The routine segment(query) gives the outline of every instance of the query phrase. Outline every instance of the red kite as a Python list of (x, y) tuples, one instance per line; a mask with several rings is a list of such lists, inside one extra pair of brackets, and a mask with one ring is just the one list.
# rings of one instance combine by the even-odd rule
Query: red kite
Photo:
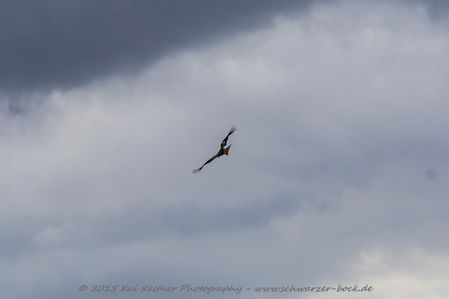
[(232, 127), (225, 138), (223, 140), (221, 143), (219, 151), (202, 165), (200, 168), (193, 170), (193, 173), (197, 173), (200, 172), (205, 165), (213, 161), (214, 159), (219, 157), (223, 155), (228, 155), (229, 150), (232, 144), (225, 148), (228, 138), (236, 129), (235, 127)]

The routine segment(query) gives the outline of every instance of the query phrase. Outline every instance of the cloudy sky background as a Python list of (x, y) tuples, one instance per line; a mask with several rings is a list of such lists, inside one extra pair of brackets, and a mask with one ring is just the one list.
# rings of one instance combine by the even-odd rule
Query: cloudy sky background
[[(448, 182), (449, 176), (449, 109), (449, 6), (443, 1), (281, 1), (189, 2), (165, 1), (81, 1), (46, 1), (38, 5), (28, 1), (3, 1), (0, 5), (0, 224), (0, 286), (3, 298), (121, 298), (123, 294), (95, 294), (77, 291), (82, 284), (93, 284), (235, 285), (246, 287), (295, 285), (300, 286), (370, 284), (376, 288), (371, 294), (327, 294), (325, 298), (447, 298), (449, 294)], [(230, 154), (207, 165), (198, 176), (190, 172), (211, 156), (232, 124), (237, 126)], [(240, 298), (261, 298), (255, 292), (243, 291)], [(316, 298), (317, 294), (292, 294), (291, 298)], [(142, 298), (149, 295), (131, 294), (126, 298)]]

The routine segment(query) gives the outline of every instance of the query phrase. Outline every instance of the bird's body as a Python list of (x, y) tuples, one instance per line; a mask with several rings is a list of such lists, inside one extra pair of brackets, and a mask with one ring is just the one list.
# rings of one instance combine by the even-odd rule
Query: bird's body
[(221, 143), (219, 151), (213, 156), (206, 161), (200, 168), (193, 170), (193, 173), (197, 173), (200, 172), (205, 165), (211, 162), (215, 159), (220, 157), (223, 155), (228, 155), (231, 145), (230, 145), (227, 147), (225, 147), (227, 143), (228, 137), (234, 132), (236, 128), (234, 127), (232, 127), (225, 138), (223, 140)]

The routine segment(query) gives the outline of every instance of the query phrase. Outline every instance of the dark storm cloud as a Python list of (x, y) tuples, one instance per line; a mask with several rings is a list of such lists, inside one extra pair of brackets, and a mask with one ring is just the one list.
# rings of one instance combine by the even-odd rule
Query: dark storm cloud
[[(367, 282), (376, 286), (376, 298), (422, 298), (422, 294), (444, 294), (447, 278), (449, 241), (443, 237), (448, 223), (449, 166), (447, 130), (449, 123), (447, 106), (449, 58), (449, 38), (424, 7), (413, 2), (348, 0), (314, 6), (303, 15), (277, 18), (267, 30), (256, 30), (159, 60), (129, 81), (119, 77), (43, 96), (42, 104), (31, 98), (33, 110), (27, 117), (6, 117), (0, 113), (0, 242), (0, 286), (4, 298), (86, 298), (88, 292), (78, 292), (79, 285), (102, 283), (221, 284), (227, 282), (249, 286), (266, 285)], [(190, 172), (214, 151), (231, 124), (239, 127), (232, 139), (232, 154), (211, 164), (197, 177)], [(174, 51), (205, 40), (205, 34), (165, 48)], [(244, 293), (241, 298), (258, 298), (257, 293)], [(111, 298), (111, 293), (102, 293), (95, 297)], [(418, 255), (407, 255), (408, 250), (418, 250)], [(154, 61), (161, 56), (146, 56)]]
[(301, 1), (286, 0), (282, 1), (223, 1), (193, 0), (189, 1), (159, 0), (146, 1), (138, 0), (125, 1), (85, 0), (78, 1), (58, 0), (31, 1), (27, 0), (7, 0), (0, 3), (0, 91), (6, 92), (43, 90), (72, 87), (115, 72), (135, 70), (145, 66), (163, 55), (185, 46), (189, 46), (222, 36), (224, 34), (255, 28), (268, 20), (275, 14), (293, 7), (301, 8), (306, 6), (309, 0)]

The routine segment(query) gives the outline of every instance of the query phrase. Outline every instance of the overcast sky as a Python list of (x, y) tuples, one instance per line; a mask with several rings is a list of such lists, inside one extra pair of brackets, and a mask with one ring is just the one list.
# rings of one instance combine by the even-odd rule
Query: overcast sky
[[(157, 294), (120, 292), (123, 285), (208, 286), (242, 286), (242, 293), (210, 294), (187, 293), (193, 297), (266, 298), (312, 298), (443, 299), (449, 297), (449, 201), (449, 104), (449, 6), (446, 1), (116, 1), (5, 1), (0, 2), (0, 290), (2, 298), (158, 298), (187, 297), (184, 293)], [(372, 293), (356, 294), (257, 294), (253, 288), (260, 286), (293, 286), (371, 285), (376, 289)], [(230, 154), (214, 161), (196, 175), (191, 172), (217, 151), (220, 142), (233, 124), (238, 130), (229, 138)], [(94, 285), (119, 285), (117, 292), (89, 292)]]

